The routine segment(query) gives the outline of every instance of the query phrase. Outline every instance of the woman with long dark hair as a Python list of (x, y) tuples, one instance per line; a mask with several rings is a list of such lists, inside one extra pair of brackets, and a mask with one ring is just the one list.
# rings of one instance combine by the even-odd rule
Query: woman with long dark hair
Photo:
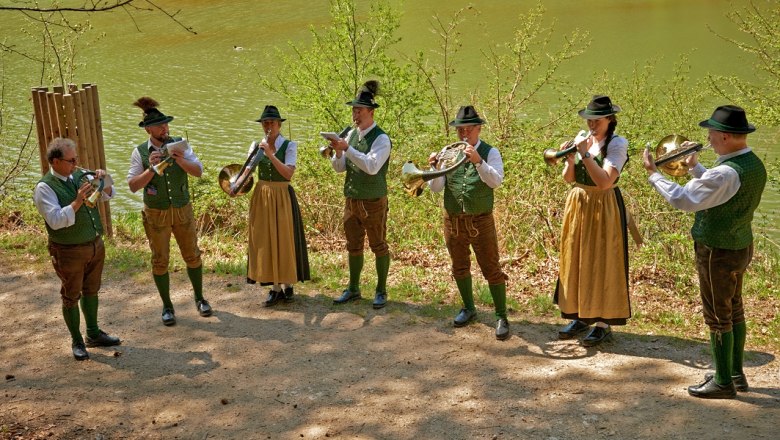
[(582, 342), (585, 347), (595, 346), (611, 337), (611, 325), (624, 325), (631, 314), (628, 290), (627, 216), (622, 196), (617, 184), (622, 169), (628, 159), (628, 143), (625, 138), (615, 135), (619, 106), (613, 104), (608, 96), (598, 95), (578, 114), (585, 119), (590, 132), (586, 136), (575, 138), (576, 154), (567, 155), (562, 174), (565, 181), (573, 184), (566, 200), (562, 229), (559, 276), (554, 297), (563, 317), (572, 321), (558, 332), (561, 339), (573, 338), (580, 333), (590, 330)]

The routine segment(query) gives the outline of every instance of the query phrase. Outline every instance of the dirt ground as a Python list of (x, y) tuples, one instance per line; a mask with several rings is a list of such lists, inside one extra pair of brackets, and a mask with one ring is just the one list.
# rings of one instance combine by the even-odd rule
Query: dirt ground
[(122, 338), (122, 346), (90, 349), (91, 361), (77, 362), (72, 358), (68, 334), (62, 319), (57, 281), (51, 271), (36, 273), (0, 266), (1, 343), (0, 438), (125, 439), (575, 439), (676, 439), (777, 438), (780, 415), (780, 371), (776, 353), (748, 352), (746, 372), (752, 389), (734, 400), (706, 401), (687, 396), (686, 388), (708, 372), (710, 357), (705, 342), (631, 333), (631, 326), (617, 330), (614, 340), (597, 349), (585, 349), (576, 341), (558, 341), (555, 333), (561, 321), (525, 320), (510, 316), (512, 337), (505, 342), (494, 340), (491, 312), (480, 311), (480, 322), (455, 330), (450, 319), (425, 317), (416, 306), (392, 301), (384, 310), (373, 311), (368, 300), (337, 308), (330, 300), (338, 292), (319, 292), (299, 287), (295, 302), (263, 309), (264, 290), (243, 284), (238, 277), (207, 276), (205, 291), (216, 312), (209, 319), (197, 316), (185, 274), (173, 273), (172, 285), (178, 325), (164, 328), (160, 320), (160, 301), (146, 273), (132, 279), (104, 280), (100, 308), (101, 328)]

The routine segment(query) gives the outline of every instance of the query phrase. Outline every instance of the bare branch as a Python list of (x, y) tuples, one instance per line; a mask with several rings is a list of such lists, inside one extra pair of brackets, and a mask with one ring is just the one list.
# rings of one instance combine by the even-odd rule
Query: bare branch
[(99, 6), (101, 2), (95, 3), (91, 6), (73, 7), (62, 7), (42, 8), (37, 6), (33, 7), (17, 6), (0, 6), (0, 11), (7, 11), (30, 12), (38, 13), (59, 12), (76, 12), (80, 13), (101, 12), (108, 11), (125, 6), (138, 0), (117, 0), (116, 3), (103, 6)]

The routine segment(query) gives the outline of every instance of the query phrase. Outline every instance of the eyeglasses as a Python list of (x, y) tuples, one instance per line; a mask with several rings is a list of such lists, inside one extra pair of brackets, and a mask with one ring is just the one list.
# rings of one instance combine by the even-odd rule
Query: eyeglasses
[(76, 165), (78, 161), (78, 157), (75, 157), (71, 159), (67, 159), (59, 158), (59, 160), (63, 161), (68, 162), (72, 165)]

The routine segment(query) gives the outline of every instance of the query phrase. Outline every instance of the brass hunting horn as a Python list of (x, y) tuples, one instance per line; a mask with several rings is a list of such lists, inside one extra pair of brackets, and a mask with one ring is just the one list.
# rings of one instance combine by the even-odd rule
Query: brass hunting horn
[(415, 197), (421, 195), (424, 190), (425, 182), (447, 174), (453, 171), (464, 163), (469, 158), (462, 152), (469, 144), (464, 141), (458, 141), (444, 147), (436, 156), (436, 161), (434, 165), (434, 170), (423, 171), (418, 169), (411, 160), (406, 162), (402, 169), (401, 179), (404, 187), (408, 194)]
[[(685, 158), (690, 155), (700, 151), (705, 148), (709, 148), (711, 144), (704, 145), (697, 143), (691, 146), (681, 148), (681, 144), (688, 141), (686, 137), (679, 135), (673, 134), (665, 137), (657, 144), (655, 151), (656, 159), (655, 164), (658, 169), (671, 176), (679, 177), (688, 174), (688, 168), (685, 164)], [(645, 148), (649, 148), (649, 144)]]
[(557, 164), (560, 159), (565, 157), (572, 153), (576, 152), (577, 144), (590, 136), (591, 132), (589, 131), (581, 130), (574, 139), (569, 141), (566, 148), (562, 150), (557, 150), (552, 148), (544, 149), (543, 156), (545, 163), (549, 166), (553, 166)]
[(262, 155), (260, 152), (259, 144), (255, 141), (250, 144), (251, 153), (243, 165), (235, 164), (228, 165), (222, 168), (218, 176), (218, 181), (221, 189), (227, 194), (232, 197), (246, 194), (252, 189), (254, 182), (252, 174), (258, 163)]

